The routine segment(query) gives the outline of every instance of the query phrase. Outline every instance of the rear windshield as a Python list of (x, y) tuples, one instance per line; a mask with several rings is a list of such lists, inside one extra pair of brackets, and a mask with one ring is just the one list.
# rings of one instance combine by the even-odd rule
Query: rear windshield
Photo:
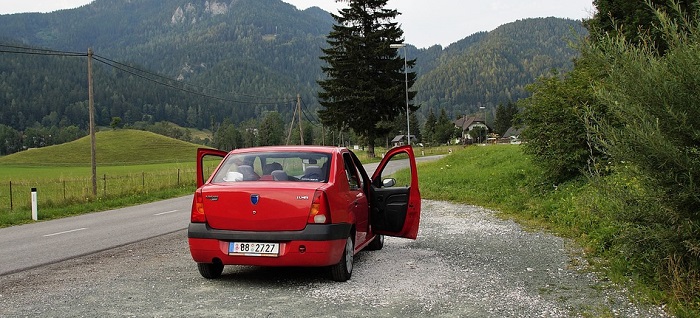
[(229, 155), (215, 175), (213, 181), (217, 183), (226, 182), (282, 181), (311, 182), (328, 182), (328, 169), (331, 158), (329, 154), (310, 152), (262, 152), (260, 153), (248, 153)]

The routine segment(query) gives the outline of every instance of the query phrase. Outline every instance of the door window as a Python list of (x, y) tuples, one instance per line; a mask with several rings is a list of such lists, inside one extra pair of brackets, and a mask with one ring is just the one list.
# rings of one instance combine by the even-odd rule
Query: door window
[(360, 178), (357, 169), (353, 163), (352, 158), (347, 152), (343, 155), (345, 171), (348, 181), (349, 186), (351, 190), (358, 190), (362, 188), (362, 183)]

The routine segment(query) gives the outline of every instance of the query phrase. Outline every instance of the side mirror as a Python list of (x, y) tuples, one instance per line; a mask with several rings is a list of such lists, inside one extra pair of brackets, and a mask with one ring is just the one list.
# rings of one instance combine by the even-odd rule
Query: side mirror
[(388, 179), (383, 179), (382, 182), (383, 187), (392, 187), (396, 185), (396, 179), (392, 178), (386, 178)]

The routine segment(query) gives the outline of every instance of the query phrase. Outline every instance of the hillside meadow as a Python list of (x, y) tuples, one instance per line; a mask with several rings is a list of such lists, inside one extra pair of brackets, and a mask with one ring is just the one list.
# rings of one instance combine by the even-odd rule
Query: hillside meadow
[[(196, 149), (200, 146), (149, 132), (143, 131), (123, 129), (96, 132), (96, 161), (99, 166), (134, 165), (181, 162), (195, 162)], [(24, 167), (45, 166), (76, 167), (89, 167), (91, 162), (91, 141), (88, 136), (75, 141), (63, 144), (36, 149), (32, 149), (0, 158), (0, 165), (7, 166), (15, 165)]]
[(92, 180), (90, 138), (85, 137), (70, 143), (25, 151), (0, 158), (0, 227), (30, 222), (31, 188), (37, 189), (41, 220), (97, 211), (147, 202), (188, 194), (194, 190), (196, 170), (196, 149), (202, 146), (184, 142), (149, 132), (133, 130), (111, 130), (96, 133), (97, 189), (97, 196), (92, 196)]

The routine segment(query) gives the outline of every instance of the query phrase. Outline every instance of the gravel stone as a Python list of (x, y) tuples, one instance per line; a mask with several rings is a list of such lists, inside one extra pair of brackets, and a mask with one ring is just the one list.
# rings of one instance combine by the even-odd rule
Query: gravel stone
[(326, 268), (266, 268), (242, 266), (227, 266), (219, 280), (206, 280), (200, 276), (189, 254), (185, 230), (102, 252), (0, 277), (0, 316), (5, 317), (268, 317), (496, 317), (669, 317), (662, 308), (634, 303), (625, 289), (599, 278), (588, 269), (581, 251), (569, 241), (547, 233), (525, 231), (516, 223), (496, 218), (493, 212), (479, 207), (426, 200), (423, 204), (421, 228), (416, 241), (388, 237), (381, 251), (364, 251), (356, 255), (352, 279), (344, 283), (331, 282)]

